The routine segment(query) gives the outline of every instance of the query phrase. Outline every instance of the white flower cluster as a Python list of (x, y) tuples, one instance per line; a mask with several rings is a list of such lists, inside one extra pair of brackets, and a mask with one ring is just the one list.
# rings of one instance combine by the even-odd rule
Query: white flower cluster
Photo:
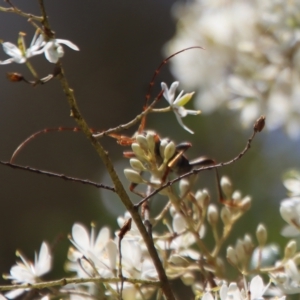
[(269, 129), (284, 127), (290, 137), (295, 138), (300, 135), (300, 110), (299, 101), (300, 89), (299, 62), (300, 28), (300, 1), (270, 0), (262, 0), (246, 1), (242, 0), (224, 1), (193, 0), (181, 5), (177, 5), (174, 11), (178, 22), (177, 32), (173, 39), (167, 44), (167, 53), (171, 54), (180, 49), (194, 45), (198, 45), (207, 49), (201, 53), (193, 50), (184, 55), (176, 57), (171, 61), (172, 70), (182, 83), (189, 88), (197, 89), (197, 106), (204, 112), (209, 112), (224, 106), (240, 111), (241, 123), (246, 126), (251, 125), (256, 118), (262, 114), (266, 115), (268, 121), (266, 125)]
[[(243, 282), (232, 282), (228, 285), (222, 278), (226, 278), (227, 266), (219, 252), (237, 220), (250, 208), (251, 200), (249, 196), (242, 197), (240, 191), (235, 191), (229, 178), (223, 176), (220, 181), (223, 207), (219, 210), (215, 204), (210, 203), (210, 197), (207, 190), (200, 190), (193, 194), (184, 179), (179, 185), (180, 199), (171, 187), (162, 194), (169, 196), (169, 201), (158, 216), (150, 219), (154, 227), (161, 220), (166, 230), (152, 232), (153, 242), (169, 279), (180, 279), (184, 285), (189, 286), (194, 293), (195, 299), (210, 300), (216, 299), (227, 300), (233, 299), (238, 300), (274, 299), (283, 300), (287, 294), (300, 293), (300, 255), (297, 251), (296, 242), (292, 240), (287, 243), (283, 257), (279, 260), (279, 251), (273, 244), (267, 244), (267, 229), (262, 224), (258, 225), (256, 232), (257, 247), (248, 233), (241, 239), (237, 239), (236, 245), (227, 247), (226, 257), (228, 262), (244, 276)], [(120, 231), (115, 232), (114, 238), (108, 228), (104, 227), (97, 233), (93, 224), (90, 234), (84, 225), (74, 223), (69, 241), (73, 244), (68, 251), (68, 260), (64, 268), (78, 279), (108, 279), (100, 284), (95, 281), (67, 285), (55, 290), (55, 295), (63, 299), (82, 300), (92, 297), (105, 297), (109, 299), (119, 299), (121, 291), (123, 300), (140, 299), (149, 299), (160, 289), (145, 282), (158, 282), (158, 274), (143, 240), (134, 222), (120, 241)], [(12, 280), (14, 284), (29, 284), (28, 288), (17, 289), (0, 296), (1, 300), (15, 298), (25, 292), (32, 291), (33, 286), (41, 281), (41, 276), (50, 271), (52, 258), (48, 244), (43, 243), (33, 264), (17, 251), (21, 261), (11, 268), (10, 273), (4, 278)], [(300, 215), (299, 186), (299, 173), (292, 171), (287, 173), (284, 182), (293, 197), (283, 201), (280, 210), (283, 218), (295, 229), (300, 230), (297, 224)], [(140, 160), (133, 165), (143, 164), (144, 170), (150, 171), (161, 179), (164, 167), (159, 170), (161, 165), (154, 167), (154, 162), (149, 153), (141, 150), (142, 144), (145, 150), (145, 142), (155, 137), (152, 132), (137, 138), (137, 145), (133, 147)], [(271, 281), (265, 286), (261, 277), (256, 275), (248, 284), (246, 275), (255, 272), (261, 272), (269, 275)], [(212, 234), (216, 243), (211, 251), (205, 243), (205, 237), (209, 230)], [(163, 162), (165, 157), (169, 157), (175, 151), (166, 150), (168, 146), (173, 149), (168, 140), (159, 156)], [(50, 300), (52, 290), (35, 293), (35, 299)], [(120, 229), (124, 227), (131, 215), (127, 214), (117, 219)], [(211, 280), (200, 280), (200, 274), (210, 274)], [(131, 181), (136, 177), (141, 178), (140, 173), (128, 176)], [(134, 280), (121, 282), (121, 278)], [(218, 220), (222, 221), (222, 232)]]

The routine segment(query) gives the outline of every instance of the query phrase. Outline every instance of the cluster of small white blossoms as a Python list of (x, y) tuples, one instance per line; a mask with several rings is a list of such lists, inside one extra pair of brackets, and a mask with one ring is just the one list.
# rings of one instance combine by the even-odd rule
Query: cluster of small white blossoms
[[(183, 284), (191, 288), (196, 299), (208, 300), (219, 299), (223, 300), (234, 299), (275, 299), (284, 300), (286, 294), (300, 293), (300, 253), (297, 253), (297, 246), (294, 240), (287, 242), (282, 259), (278, 259), (279, 253), (271, 244), (267, 244), (267, 230), (262, 224), (258, 225), (256, 232), (257, 247), (249, 234), (236, 241), (236, 245), (227, 247), (226, 259), (241, 274), (253, 274), (253, 272), (261, 272), (269, 275), (270, 281), (266, 286), (259, 275), (249, 279), (244, 276), (243, 282), (232, 282), (228, 284), (221, 278), (226, 278), (228, 267), (220, 254), (222, 248), (236, 221), (250, 208), (251, 200), (249, 196), (243, 197), (240, 192), (233, 189), (231, 181), (226, 177), (222, 177), (220, 183), (224, 197), (221, 202), (224, 206), (219, 210), (215, 204), (210, 203), (210, 197), (207, 190), (199, 190), (193, 195), (185, 179), (179, 184), (180, 196), (169, 187), (162, 193), (170, 198), (165, 207), (157, 216), (149, 219), (153, 226), (153, 241), (169, 279), (180, 279)], [(66, 271), (71, 272), (76, 278), (89, 279), (93, 282), (73, 283), (57, 289), (53, 293), (63, 299), (82, 300), (101, 295), (109, 299), (119, 299), (121, 291), (123, 300), (150, 299), (159, 289), (151, 282), (158, 282), (158, 275), (142, 238), (134, 223), (120, 241), (118, 230), (113, 237), (108, 227), (104, 227), (97, 233), (93, 224), (90, 232), (82, 225), (77, 223), (73, 225), (70, 240), (72, 244), (68, 252), (68, 260), (65, 266)], [(35, 255), (35, 263), (30, 262), (17, 252), (22, 261), (11, 268), (10, 275), (4, 276), (15, 284), (31, 284), (25, 289), (17, 289), (0, 296), (0, 299), (13, 299), (34, 287), (36, 283), (41, 282), (41, 276), (50, 271), (52, 258), (48, 244), (43, 243), (39, 255)], [(292, 196), (282, 202), (280, 209), (283, 219), (300, 232), (299, 173), (290, 172), (284, 182), (289, 189)], [(143, 170), (152, 173), (161, 178), (160, 164), (155, 170), (149, 156), (141, 155), (141, 149), (137, 152), (142, 160), (135, 164), (144, 166)], [(53, 291), (45, 289), (41, 292), (33, 291), (35, 299), (50, 300)], [(145, 147), (145, 142), (154, 137), (151, 132), (137, 139), (139, 147)], [(204, 244), (207, 232), (214, 237), (215, 244), (212, 250)], [(131, 216), (127, 213), (116, 220), (121, 229)], [(170, 141), (162, 148), (161, 163), (169, 156), (167, 147)], [(155, 226), (161, 221), (166, 230), (155, 232)], [(120, 282), (121, 277), (136, 280)], [(203, 276), (209, 276), (211, 280), (199, 280)], [(100, 283), (91, 279), (107, 279)], [(130, 177), (130, 181), (136, 176), (142, 176), (138, 173)], [(150, 181), (150, 187), (154, 184)]]
[[(224, 206), (219, 214), (216, 204), (210, 204), (210, 196), (206, 190), (198, 191), (195, 195), (186, 193), (186, 183), (180, 184), (181, 195), (180, 202), (171, 188), (167, 193), (170, 201), (157, 217), (149, 218), (154, 227), (161, 220), (166, 229), (161, 234), (153, 231), (152, 235), (154, 244), (163, 263), (167, 276), (171, 279), (180, 278), (185, 286), (189, 286), (196, 295), (203, 295), (208, 287), (197, 281), (199, 272), (224, 274), (224, 264), (218, 254), (222, 244), (216, 244), (213, 255), (206, 248), (203, 241), (207, 230), (211, 230), (218, 241), (227, 238), (216, 232), (220, 218), (228, 233), (234, 222), (251, 206), (249, 197), (242, 198), (240, 193), (236, 191), (230, 191), (231, 182), (226, 178), (222, 178), (221, 184), (226, 194), (226, 203), (229, 204), (229, 197), (234, 198), (231, 203), (234, 207)], [(158, 282), (158, 275), (142, 238), (134, 223), (126, 234), (120, 243), (119, 238), (119, 232), (115, 232), (115, 238), (111, 236), (110, 230), (104, 226), (97, 234), (93, 225), (90, 233), (82, 224), (74, 224), (70, 238), (73, 245), (68, 251), (68, 261), (65, 266), (65, 270), (75, 273), (76, 278), (91, 279), (96, 278), (120, 278), (120, 256), (122, 276), (136, 280), (135, 284), (127, 281), (122, 283), (114, 281), (98, 283), (94, 282), (71, 284), (54, 291), (61, 298), (86, 299), (92, 296), (97, 297), (101, 292), (109, 299), (119, 299), (122, 285), (122, 299), (128, 300), (135, 299), (150, 299), (153, 294), (159, 290), (153, 285), (144, 284), (146, 280)], [(22, 262), (11, 268), (10, 275), (5, 277), (16, 283), (25, 283), (33, 285), (41, 281), (40, 277), (50, 271), (51, 261), (50, 250), (46, 243), (42, 243), (40, 254), (36, 257), (34, 265), (21, 256)], [(51, 298), (51, 293), (44, 289), (42, 293), (36, 292), (35, 298), (46, 300)], [(4, 294), (6, 298), (12, 299), (26, 290), (22, 289)], [(121, 229), (130, 217), (127, 212), (124, 217), (119, 217), (117, 221)], [(202, 267), (198, 268), (200, 262)]]
[(204, 112), (210, 112), (225, 106), (240, 111), (240, 117), (242, 124), (246, 126), (251, 125), (258, 116), (264, 114), (268, 120), (266, 127), (272, 130), (283, 126), (290, 137), (295, 138), (300, 135), (300, 108), (299, 104), (300, 86), (299, 66), (300, 18), (300, 1), (270, 0), (256, 0), (252, 1), (238, 0), (195, 0), (182, 4), (178, 4), (174, 9), (175, 18), (178, 19), (177, 33), (168, 43), (166, 49), (169, 55), (182, 48), (197, 45), (204, 47), (205, 51), (199, 52), (194, 50), (174, 58), (170, 63), (173, 72), (183, 85), (189, 88), (197, 89), (196, 105)]
[(58, 63), (59, 58), (63, 57), (64, 53), (63, 47), (60, 44), (64, 44), (74, 50), (79, 51), (78, 47), (70, 41), (62, 39), (45, 39), (45, 36), (37, 29), (33, 38), (29, 48), (26, 48), (24, 37), (25, 33), (20, 32), (17, 45), (10, 42), (3, 42), (1, 41), (4, 52), (11, 57), (3, 61), (0, 61), (0, 65), (10, 64), (14, 62), (19, 64), (26, 63), (28, 59), (32, 57), (40, 54), (44, 54), (47, 60), (51, 63)]

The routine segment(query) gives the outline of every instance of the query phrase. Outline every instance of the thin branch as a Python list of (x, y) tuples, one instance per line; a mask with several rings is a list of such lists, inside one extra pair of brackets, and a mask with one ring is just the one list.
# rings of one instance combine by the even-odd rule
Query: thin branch
[[(65, 278), (57, 280), (52, 281), (42, 282), (31, 284), (24, 284), (6, 285), (0, 286), (0, 291), (4, 291), (20, 289), (41, 289), (53, 287), (58, 286), (64, 286), (68, 284), (90, 283), (91, 282), (98, 283), (102, 282), (103, 283), (117, 283), (121, 281), (121, 279), (120, 278), (116, 277), (108, 278), (97, 277), (93, 277), (91, 278)], [(161, 282), (160, 281), (148, 280), (143, 280), (131, 278), (123, 277), (122, 279), (124, 282), (128, 282), (134, 284), (144, 284), (148, 285), (161, 286)]]
[(80, 112), (74, 95), (74, 92), (70, 87), (64, 73), (61, 63), (58, 63), (61, 69), (61, 73), (59, 77), (63, 90), (68, 100), (71, 112), (71, 115), (75, 120), (85, 135), (91, 143), (102, 160), (115, 186), (115, 189), (122, 202), (132, 217), (146, 245), (147, 249), (156, 269), (159, 278), (162, 284), (162, 290), (167, 300), (175, 300), (171, 287), (161, 261), (152, 240), (149, 236), (138, 211), (133, 204), (114, 168), (114, 166), (107, 152), (93, 135), (91, 132), (89, 127)]
[(235, 162), (243, 157), (250, 148), (251, 147), (251, 143), (255, 136), (257, 132), (259, 132), (263, 129), (265, 121), (265, 117), (261, 116), (255, 123), (253, 127), (253, 132), (250, 138), (249, 138), (245, 147), (238, 155), (229, 161), (213, 165), (194, 169), (189, 172), (178, 177), (168, 182), (152, 192), (151, 194), (144, 198), (133, 206), (137, 209), (145, 202), (165, 188), (170, 186), (184, 178), (186, 178), (194, 174), (197, 174), (203, 171), (219, 168), (229, 165)]
[(141, 121), (144, 116), (153, 111), (153, 108), (157, 102), (158, 102), (161, 97), (163, 93), (163, 91), (161, 91), (158, 95), (148, 107), (142, 113), (138, 115), (132, 120), (127, 123), (123, 124), (120, 125), (114, 128), (109, 129), (103, 132), (96, 134), (93, 135), (93, 137), (98, 138), (108, 135), (112, 133), (116, 133), (121, 131), (124, 130), (128, 129), (139, 122), (140, 121)]
[(19, 165), (8, 162), (0, 161), (0, 164), (16, 169), (27, 171), (39, 174), (45, 175), (50, 177), (54, 177), (62, 179), (69, 181), (78, 182), (84, 184), (93, 186), (97, 188), (101, 188), (109, 190), (113, 192), (116, 192), (114, 187), (109, 186), (91, 181), (86, 179), (81, 179), (67, 176), (63, 174), (60, 174), (47, 171), (33, 168), (32, 167), (24, 166)]
[(8, 8), (0, 6), (0, 11), (4, 12), (13, 13), (17, 14), (26, 18), (34, 20), (42, 23), (43, 17), (39, 16), (36, 16), (29, 13), (26, 13), (18, 9), (17, 7), (13, 6)]

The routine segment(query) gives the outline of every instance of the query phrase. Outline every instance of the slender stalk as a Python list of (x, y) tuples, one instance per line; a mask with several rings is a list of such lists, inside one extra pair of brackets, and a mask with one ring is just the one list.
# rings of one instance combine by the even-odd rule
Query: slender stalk
[(83, 118), (81, 114), (77, 105), (73, 90), (70, 88), (66, 78), (65, 79), (64, 70), (60, 64), (61, 72), (59, 78), (64, 92), (68, 100), (71, 111), (71, 115), (75, 120), (85, 135), (89, 140), (101, 158), (115, 186), (116, 193), (117, 193), (124, 205), (131, 215), (140, 233), (143, 238), (154, 264), (160, 280), (162, 284), (162, 289), (166, 299), (175, 299), (172, 291), (167, 277), (165, 273), (164, 269), (154, 245), (151, 238), (148, 234), (138, 211), (134, 206), (124, 188), (115, 170), (112, 162), (108, 154), (104, 149), (97, 139), (92, 134), (89, 127), (86, 122)]
[[(65, 278), (57, 280), (30, 284), (24, 284), (6, 285), (0, 286), (0, 291), (4, 291), (20, 289), (40, 289), (53, 287), (58, 286), (64, 286), (68, 284), (90, 283), (91, 282), (98, 283), (102, 282), (103, 283), (117, 283), (121, 281), (121, 279), (117, 277), (108, 278), (98, 277), (94, 277), (90, 278)], [(135, 284), (143, 284), (150, 285), (159, 286), (161, 285), (160, 281), (144, 280), (123, 277), (122, 280), (125, 282), (129, 282)]]

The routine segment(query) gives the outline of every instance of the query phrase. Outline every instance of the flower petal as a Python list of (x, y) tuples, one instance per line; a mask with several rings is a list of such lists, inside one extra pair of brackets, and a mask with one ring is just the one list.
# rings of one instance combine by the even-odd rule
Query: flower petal
[(61, 39), (56, 39), (55, 41), (59, 44), (64, 44), (70, 48), (76, 51), (79, 51), (79, 47), (70, 41), (69, 40)]
[(177, 120), (181, 127), (182, 127), (187, 131), (192, 134), (193, 134), (195, 133), (191, 130), (185, 125), (184, 125), (180, 116), (177, 112), (173, 111), (175, 112), (175, 117), (176, 115)]
[(75, 223), (72, 228), (72, 235), (74, 244), (78, 249), (80, 251), (85, 255), (86, 250), (88, 250), (90, 245), (90, 240), (89, 235), (87, 229), (83, 226), (77, 223)]

